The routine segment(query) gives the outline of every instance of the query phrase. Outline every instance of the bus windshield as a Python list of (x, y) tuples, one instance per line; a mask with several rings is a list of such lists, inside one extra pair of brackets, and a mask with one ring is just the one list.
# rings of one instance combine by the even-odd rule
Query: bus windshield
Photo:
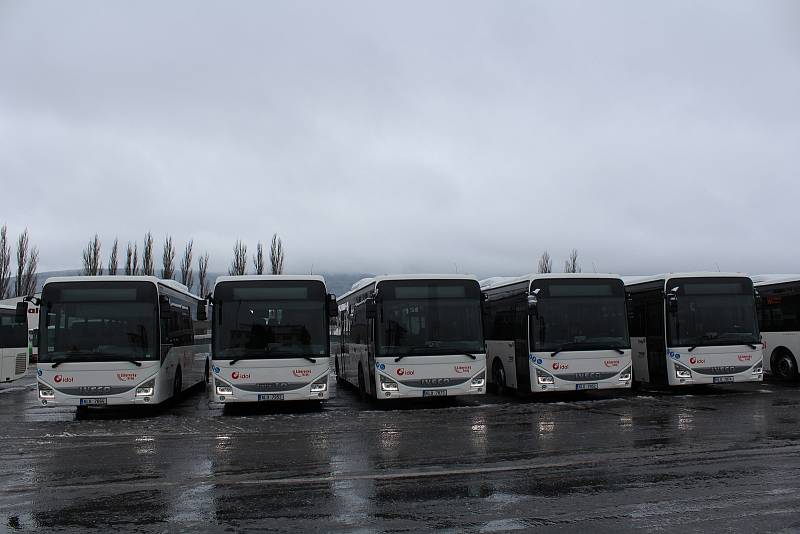
[(408, 280), (381, 282), (378, 292), (379, 315), (377, 353), (381, 355), (402, 356), (477, 353), (484, 352), (481, 316), (481, 296), (478, 282), (469, 280)]
[(539, 351), (625, 349), (630, 347), (627, 325), (624, 284), (621, 280), (609, 279), (580, 279), (559, 279), (535, 281), (531, 289), (538, 297), (538, 315), (530, 317), (530, 334), (532, 350)]
[(755, 344), (761, 342), (756, 316), (754, 291), (751, 280), (747, 278), (679, 278), (667, 280), (666, 293), (674, 293), (677, 301), (677, 312), (667, 312), (667, 325), (669, 344), (674, 347)]
[(329, 353), (325, 287), (321, 282), (307, 281), (245, 281), (220, 283), (216, 288), (214, 295), (214, 337), (215, 359), (266, 359), (307, 357), (316, 358), (327, 357)]
[(42, 296), (39, 362), (91, 362), (159, 359), (157, 328), (157, 290), (154, 284), (146, 282), (62, 282), (45, 285)]
[(20, 348), (27, 347), (27, 325), (24, 323), (17, 323), (16, 314), (15, 310), (0, 309), (0, 348)]

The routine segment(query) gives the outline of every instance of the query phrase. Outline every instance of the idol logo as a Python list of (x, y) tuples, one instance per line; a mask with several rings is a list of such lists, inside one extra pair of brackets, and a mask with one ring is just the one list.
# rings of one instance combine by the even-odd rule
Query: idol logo
[(412, 376), (414, 375), (414, 371), (415, 370), (411, 369), (397, 368), (396, 372), (398, 376)]
[(705, 364), (705, 359), (693, 357), (692, 356), (689, 360), (689, 363), (694, 365), (695, 364)]
[(231, 378), (234, 380), (243, 379), (249, 379), (251, 374), (247, 373), (241, 373), (237, 371), (233, 371), (231, 374)]
[(567, 363), (561, 362), (553, 362), (552, 366), (553, 370), (565, 370), (569, 369), (569, 365)]
[(59, 374), (54, 376), (54, 381), (57, 383), (70, 383), (74, 382), (74, 377), (64, 376)]

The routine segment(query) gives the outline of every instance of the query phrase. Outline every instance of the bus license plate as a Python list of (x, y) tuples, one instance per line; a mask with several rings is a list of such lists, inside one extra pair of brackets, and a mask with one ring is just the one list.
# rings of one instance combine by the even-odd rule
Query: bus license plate
[(258, 401), (283, 401), (284, 399), (284, 394), (260, 394), (258, 397)]
[(713, 383), (730, 383), (734, 382), (734, 377), (732, 376), (722, 376), (718, 377), (714, 377), (713, 379)]
[(589, 390), (598, 389), (598, 383), (579, 383), (581, 384), (576, 384), (576, 390)]
[(441, 389), (443, 390), (423, 390), (423, 397), (444, 396), (448, 395), (447, 394), (447, 390)]
[(107, 405), (107, 398), (81, 398), (80, 401), (80, 405), (84, 406), (87, 405)]

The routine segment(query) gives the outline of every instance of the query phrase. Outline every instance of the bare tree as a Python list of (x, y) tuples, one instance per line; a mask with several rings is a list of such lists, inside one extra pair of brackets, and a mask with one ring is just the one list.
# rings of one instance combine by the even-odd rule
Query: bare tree
[(284, 250), (281, 239), (274, 233), (272, 240), (270, 251), (271, 270), (273, 275), (278, 275), (283, 273), (284, 265)]
[(36, 272), (38, 265), (38, 250), (35, 246), (31, 249), (27, 227), (19, 237), (17, 243), (16, 257), (17, 263), (17, 274), (15, 282), (15, 297), (24, 296), (32, 294), (35, 290), (36, 286)]
[(147, 232), (145, 236), (144, 242), (142, 264), (142, 274), (149, 276), (154, 276), (155, 274), (153, 251), (153, 238), (151, 233)]
[(175, 249), (173, 243), (172, 237), (168, 236), (164, 243), (162, 259), (162, 268), (161, 275), (162, 279), (173, 279), (175, 274), (175, 265), (174, 261), (175, 257)]
[(133, 248), (130, 242), (128, 241), (126, 251), (126, 257), (124, 271), (124, 275), (133, 275)]
[(6, 299), (9, 295), (9, 286), (11, 274), (11, 270), (10, 266), (11, 262), (11, 251), (7, 236), (7, 226), (4, 224), (0, 229), (0, 299)]
[(235, 276), (236, 275), (243, 275), (246, 273), (247, 261), (247, 247), (239, 240), (237, 240), (234, 246), (234, 256), (233, 261), (228, 271), (229, 275)]
[(538, 273), (542, 274), (551, 273), (552, 271), (552, 260), (548, 252), (544, 251), (541, 256), (538, 265)]
[(578, 253), (577, 249), (573, 249), (570, 254), (569, 259), (565, 261), (565, 266), (564, 273), (580, 273), (581, 269), (578, 263)]
[(209, 255), (206, 251), (199, 259), (198, 262), (199, 296), (204, 297), (208, 294), (207, 276), (207, 271), (209, 259)]
[(133, 255), (132, 266), (132, 275), (140, 275), (141, 271), (139, 267), (138, 248), (138, 244), (134, 243)]
[(38, 277), (37, 273), (39, 253), (38, 248), (35, 246), (31, 248), (26, 261), (26, 266), (24, 270), (23, 281), (21, 285), (22, 292), (17, 295), (19, 296), (26, 295), (32, 295), (36, 292)]
[(118, 268), (118, 240), (119, 239), (115, 238), (112, 248), (108, 266), (108, 275), (116, 275)]
[(183, 253), (180, 266), (181, 272), (181, 283), (183, 284), (191, 291), (194, 283), (192, 265), (192, 259), (193, 240), (189, 240), (186, 245)]
[(93, 276), (102, 275), (101, 256), (101, 243), (98, 235), (96, 233), (92, 240), (89, 241), (86, 248), (83, 252), (83, 274), (87, 276)]
[(255, 274), (262, 275), (264, 271), (264, 267), (263, 246), (261, 242), (258, 242), (256, 254), (254, 255), (253, 259)]

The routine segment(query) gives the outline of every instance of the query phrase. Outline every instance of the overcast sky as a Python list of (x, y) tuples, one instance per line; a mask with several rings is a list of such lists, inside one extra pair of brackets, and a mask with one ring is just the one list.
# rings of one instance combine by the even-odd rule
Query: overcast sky
[(237, 237), (251, 247), (277, 232), (285, 242), (290, 272), (464, 272), (487, 276), (532, 272), (543, 249), (549, 250), (559, 271), (571, 248), (578, 248), (583, 269), (636, 274), (683, 270), (800, 272), (800, 2), (709, 2), (511, 2), (196, 2), (0, 2), (0, 219), (14, 236), (26, 226), (41, 252), (40, 271), (81, 267), (81, 249), (97, 231), (107, 252), (116, 235), (123, 244), (152, 230), (159, 250), (164, 236), (171, 233), (181, 246), (189, 238), (211, 255), (211, 270), (227, 269)]

